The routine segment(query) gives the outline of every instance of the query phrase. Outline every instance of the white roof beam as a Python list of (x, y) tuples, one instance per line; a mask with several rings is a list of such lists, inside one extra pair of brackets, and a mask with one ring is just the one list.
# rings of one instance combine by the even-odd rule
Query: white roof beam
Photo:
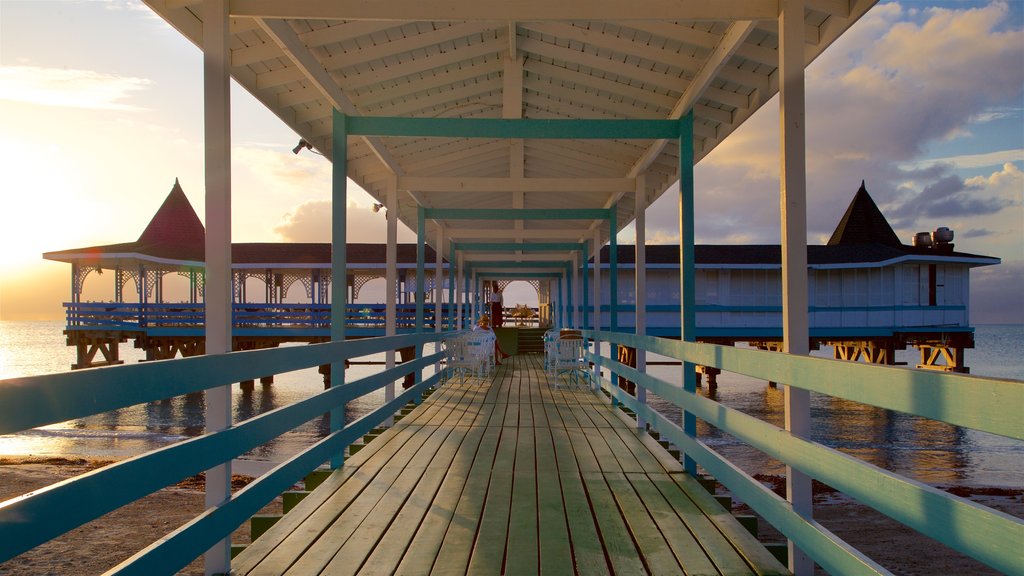
[[(476, 78), (483, 77), (498, 70), (494, 62), (483, 62), (473, 65), (463, 66), (429, 75), (425, 75), (421, 78), (410, 78), (398, 87), (405, 94), (413, 94), (464, 82)], [(399, 98), (394, 87), (388, 89), (368, 90), (351, 96), (352, 101), (361, 108), (366, 108), (394, 101)]]
[(348, 52), (341, 52), (325, 58), (322, 62), (324, 67), (329, 70), (335, 70), (386, 58), (390, 56), (407, 53), (474, 35), (478, 35), (488, 31), (491, 27), (478, 23), (457, 23), (449, 26), (387, 42), (367, 46)]
[(570, 69), (552, 65), (532, 58), (524, 63), (525, 70), (535, 75), (562, 81), (568, 81), (577, 85), (609, 93), (615, 96), (670, 110), (677, 100), (671, 96), (649, 91), (638, 87), (587, 74)]
[(340, 5), (336, 0), (292, 0), (288, 2), (273, 0), (230, 0), (231, 16), (295, 19), (391, 20), (398, 14), (408, 20), (492, 21), (597, 20), (668, 20), (703, 21), (774, 19), (778, 17), (778, 0), (768, 0), (646, 0), (640, 3), (622, 2), (597, 2), (584, 5), (546, 0), (444, 0), (391, 0), (387, 2), (346, 2)]
[[(358, 111), (316, 59), (301, 42), (297, 35), (287, 22), (280, 20), (259, 20), (260, 26), (282, 49), (316, 88), (321, 91), (333, 107), (344, 113), (356, 115)], [(376, 137), (362, 137), (373, 152), (395, 175), (402, 175), (401, 167)]]
[(307, 32), (299, 33), (299, 38), (305, 46), (311, 48), (344, 41), (366, 36), (403, 25), (405, 21), (394, 20), (384, 21), (364, 21), (350, 21), (339, 23), (334, 23), (329, 26)]
[(678, 92), (683, 92), (688, 84), (687, 79), (676, 76), (672, 76), (606, 57), (533, 39), (522, 38), (519, 42), (520, 50), (557, 60), (577, 64), (604, 71)]
[(476, 82), (468, 82), (464, 85), (428, 94), (423, 94), (418, 97), (409, 96), (407, 100), (379, 106), (367, 109), (367, 115), (373, 115), (400, 116), (413, 115), (417, 112), (430, 109), (445, 104), (450, 104), (458, 101), (481, 96), (495, 92), (501, 89), (502, 81), (499, 77)]
[[(588, 29), (568, 23), (552, 23), (531, 22), (522, 24), (523, 27), (541, 33), (553, 36), (561, 40), (574, 40), (593, 46), (627, 55), (631, 55), (667, 65), (680, 68), (692, 74), (699, 70), (702, 59), (686, 53), (662, 48), (655, 45), (641, 43), (619, 36), (604, 33), (597, 29)], [(601, 23), (593, 23), (599, 27)]]
[[(701, 96), (706, 96), (712, 91), (710, 85), (720, 71), (726, 64), (738, 46), (743, 43), (757, 23), (752, 21), (734, 22), (716, 47), (704, 66), (687, 89), (682, 95), (673, 109), (670, 118), (675, 119), (681, 118), (687, 111), (693, 107)], [(635, 177), (646, 170), (665, 148), (667, 141), (660, 140), (653, 143), (628, 172), (629, 177)], [(719, 94), (726, 92), (718, 89)], [(749, 100), (745, 107), (749, 106)]]
[[(380, 83), (405, 77), (413, 74), (425, 72), (423, 62), (419, 59), (407, 59), (402, 63), (390, 66), (377, 68), (372, 71), (344, 76), (343, 82), (348, 90), (357, 90)], [(432, 69), (444, 68), (460, 62), (468, 61), (481, 56), (503, 53), (506, 47), (506, 41), (503, 33), (500, 36), (460, 47), (458, 49), (430, 55), (429, 62)]]

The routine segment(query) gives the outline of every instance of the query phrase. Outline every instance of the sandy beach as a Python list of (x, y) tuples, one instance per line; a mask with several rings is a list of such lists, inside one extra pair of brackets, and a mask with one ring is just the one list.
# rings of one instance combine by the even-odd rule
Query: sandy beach
[[(202, 482), (186, 481), (162, 490), (113, 512), (0, 565), (0, 576), (100, 574), (191, 519), (203, 509)], [(819, 522), (896, 574), (911, 575), (962, 574), (982, 575), (1000, 573), (909, 530), (898, 523), (824, 487), (815, 491), (815, 514)], [(71, 458), (0, 458), (0, 502), (104, 465), (108, 462)], [(967, 489), (951, 490), (972, 500), (1017, 517), (1024, 517), (1024, 491), (999, 489)], [(762, 522), (759, 536), (764, 542), (783, 541), (779, 534)], [(249, 535), (247, 525), (233, 533), (233, 543), (248, 543)], [(194, 561), (181, 574), (202, 574), (201, 561)], [(280, 513), (280, 498), (266, 507), (262, 513)], [(778, 489), (780, 478), (760, 477), (761, 482)], [(743, 504), (734, 504), (733, 511), (738, 514), (751, 513)], [(239, 477), (236, 488), (241, 487), (247, 479)]]

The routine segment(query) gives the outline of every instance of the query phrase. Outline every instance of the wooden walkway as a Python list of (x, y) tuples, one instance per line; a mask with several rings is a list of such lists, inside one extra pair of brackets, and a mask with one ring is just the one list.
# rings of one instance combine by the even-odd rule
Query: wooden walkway
[(540, 365), (541, 356), (521, 355), (508, 359), (491, 380), (472, 379), (443, 386), (412, 413), (365, 447), (233, 561), (233, 573), (242, 574), (581, 574), (778, 574), (787, 572), (726, 510), (649, 436), (637, 433), (599, 394), (551, 388)]

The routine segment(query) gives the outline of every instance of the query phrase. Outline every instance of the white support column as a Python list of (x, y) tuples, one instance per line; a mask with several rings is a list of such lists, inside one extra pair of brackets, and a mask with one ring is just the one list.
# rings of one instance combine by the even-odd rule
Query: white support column
[[(635, 193), (635, 219), (634, 223), (636, 232), (635, 245), (635, 332), (638, 335), (646, 335), (646, 244), (646, 220), (645, 213), (647, 205), (646, 194), (645, 176), (642, 174), (637, 177)], [(646, 373), (646, 352), (638, 347), (636, 351), (636, 369), (642, 373)], [(647, 401), (646, 389), (637, 383), (636, 390), (636, 396), (639, 404), (644, 405)], [(638, 412), (636, 422), (637, 428), (642, 429), (646, 428), (646, 422)]]
[[(203, 16), (205, 177), (206, 277), (205, 307), (206, 355), (229, 353), (232, 348), (231, 200), (230, 88), (229, 83), (230, 65), (228, 0), (205, 0), (202, 10)], [(227, 429), (232, 425), (231, 384), (206, 391), (206, 427), (208, 432)], [(231, 465), (230, 461), (206, 471), (205, 505), (208, 509), (220, 506), (231, 497)], [(206, 552), (204, 559), (205, 574), (229, 573), (230, 569), (230, 537), (217, 543)]]
[[(592, 241), (593, 250), (592, 248), (594, 262), (593, 269), (593, 322), (592, 326), (594, 331), (600, 331), (602, 326), (600, 273), (601, 263), (601, 251), (600, 228), (594, 230)], [(595, 355), (601, 356), (601, 341), (595, 338), (594, 341), (594, 351)], [(594, 369), (595, 381), (600, 389), (600, 366), (595, 364)]]
[[(398, 216), (397, 183), (393, 176), (389, 181), (385, 192), (386, 214), (386, 264), (385, 279), (386, 283), (385, 336), (392, 336), (396, 334), (397, 282), (397, 232)], [(395, 397), (395, 380), (385, 384), (385, 402), (391, 402)], [(395, 350), (389, 349), (386, 353), (386, 368), (390, 369), (396, 366)], [(384, 425), (390, 428), (394, 423), (393, 416), (389, 416)]]
[[(807, 356), (809, 350), (806, 221), (806, 153), (804, 49), (805, 0), (783, 0), (780, 4), (779, 27), (780, 88), (781, 176), (780, 203), (782, 238), (783, 326), (783, 353)], [(785, 403), (785, 428), (795, 436), (810, 438), (809, 392), (786, 385), (784, 389)], [(813, 516), (812, 478), (787, 465), (787, 497), (794, 511), (809, 519)], [(796, 576), (813, 574), (814, 562), (789, 541), (789, 567)]]

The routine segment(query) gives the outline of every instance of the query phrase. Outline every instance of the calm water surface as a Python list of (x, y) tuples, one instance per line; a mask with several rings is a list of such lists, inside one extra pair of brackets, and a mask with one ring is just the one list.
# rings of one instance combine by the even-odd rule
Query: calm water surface
[[(934, 485), (1024, 487), (1024, 443), (818, 394), (812, 394), (812, 433), (815, 440), (887, 469)], [(124, 458), (204, 433), (204, 399), (201, 393), (126, 408), (0, 438), (0, 455), (78, 455), (105, 458)], [(28, 322), (0, 321), (0, 378), (66, 371), (74, 360), (74, 350), (63, 345), (63, 322)], [(975, 349), (967, 351), (967, 363), (975, 374), (1024, 380), (1019, 354), (1024, 348), (1024, 325), (995, 325), (977, 327)], [(258, 385), (249, 393), (234, 387), (234, 419), (238, 422), (322, 391), (322, 377), (313, 369), (278, 375), (273, 386)], [(783, 417), (783, 391), (743, 376), (722, 374), (715, 400), (781, 427)], [(701, 423), (697, 430), (702, 439), (749, 473), (783, 473), (783, 466), (731, 437)], [(245, 455), (247, 459), (280, 461), (322, 437), (327, 432), (327, 418), (318, 418)], [(348, 420), (356, 419), (383, 402), (382, 390), (349, 404)], [(652, 366), (649, 371), (668, 381), (681, 382), (679, 366)], [(379, 366), (353, 365), (346, 374), (349, 382), (378, 370)], [(678, 420), (678, 409), (653, 397), (650, 402), (670, 417)], [(121, 345), (122, 359), (133, 363), (143, 356), (129, 344)], [(917, 363), (916, 349), (896, 354), (900, 360)], [(383, 361), (383, 354), (366, 359)]]

